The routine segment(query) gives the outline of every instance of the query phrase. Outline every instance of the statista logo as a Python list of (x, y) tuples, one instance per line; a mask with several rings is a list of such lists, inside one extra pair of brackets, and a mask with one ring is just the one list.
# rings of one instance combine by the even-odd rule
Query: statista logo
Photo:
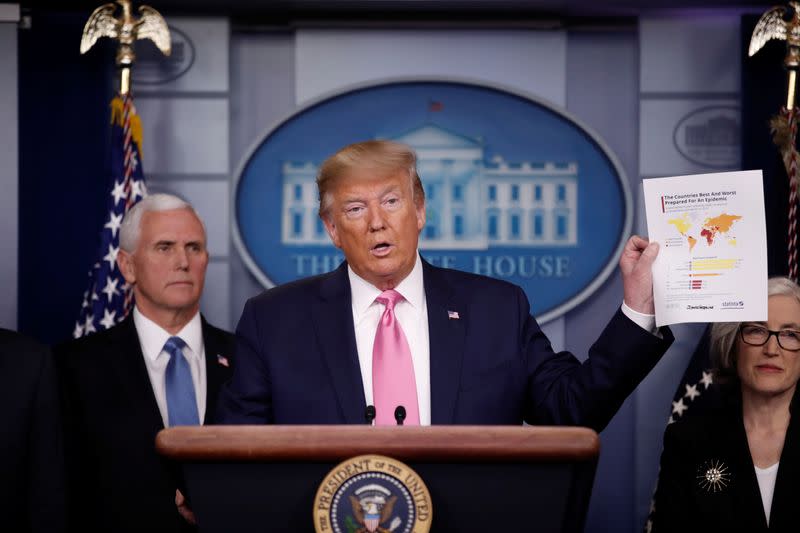
[(723, 301), (721, 305), (722, 308), (731, 309), (739, 308), (743, 308), (744, 306), (744, 302), (740, 300), (741, 301)]
[(344, 260), (340, 251), (333, 247), (317, 212), (316, 175), (321, 161), (346, 144), (369, 139), (392, 139), (411, 145), (418, 155), (418, 168), (426, 193), (426, 224), (420, 236), (421, 255), (434, 264), (505, 279), (524, 287), (531, 300), (534, 312), (543, 322), (566, 312), (591, 294), (612, 272), (631, 227), (631, 201), (627, 181), (613, 155), (604, 147), (599, 138), (564, 112), (534, 98), (505, 89), (465, 82), (428, 80), (405, 80), (361, 87), (321, 99), (301, 109), (268, 131), (239, 167), (234, 192), (235, 241), (249, 269), (265, 287), (332, 270)]

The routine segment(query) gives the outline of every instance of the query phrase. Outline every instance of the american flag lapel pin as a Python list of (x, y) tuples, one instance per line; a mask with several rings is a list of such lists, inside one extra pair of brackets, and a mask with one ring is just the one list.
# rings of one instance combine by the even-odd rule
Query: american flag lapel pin
[(458, 312), (456, 311), (449, 310), (447, 311), (448, 315), (448, 318), (452, 320), (456, 320), (460, 319), (460, 316)]
[(228, 358), (220, 354), (217, 354), (217, 360), (218, 364), (227, 368), (229, 368), (230, 364)]

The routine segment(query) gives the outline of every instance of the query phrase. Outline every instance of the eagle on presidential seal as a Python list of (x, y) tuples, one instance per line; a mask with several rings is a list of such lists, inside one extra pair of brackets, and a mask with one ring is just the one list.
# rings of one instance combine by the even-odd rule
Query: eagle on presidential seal
[(397, 500), (397, 496), (392, 496), (387, 499), (370, 497), (359, 499), (352, 495), (349, 496), (352, 507), (353, 513), (357, 522), (362, 526), (353, 533), (391, 533), (396, 526), (392, 523), (392, 529), (386, 529), (380, 526), (390, 520), (395, 504)]

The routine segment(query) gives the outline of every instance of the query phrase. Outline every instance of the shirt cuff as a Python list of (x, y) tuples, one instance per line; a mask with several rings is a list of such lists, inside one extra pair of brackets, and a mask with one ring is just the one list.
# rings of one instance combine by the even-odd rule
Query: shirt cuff
[(654, 314), (644, 314), (636, 311), (631, 308), (623, 301), (621, 308), (622, 313), (641, 328), (655, 335), (660, 337), (660, 332), (656, 326)]

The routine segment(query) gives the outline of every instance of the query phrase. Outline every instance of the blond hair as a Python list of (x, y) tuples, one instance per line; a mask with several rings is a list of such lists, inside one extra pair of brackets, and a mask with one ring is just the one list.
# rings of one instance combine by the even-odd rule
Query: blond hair
[(416, 168), (416, 154), (410, 146), (399, 142), (383, 140), (372, 140), (348, 145), (338, 151), (323, 162), (320, 168), (317, 180), (319, 195), (319, 217), (327, 216), (332, 200), (331, 190), (339, 180), (345, 178), (347, 174), (357, 169), (363, 168), (374, 169), (379, 176), (388, 176), (400, 172), (407, 172), (412, 183), (413, 199), (418, 203), (424, 201), (425, 193)]

